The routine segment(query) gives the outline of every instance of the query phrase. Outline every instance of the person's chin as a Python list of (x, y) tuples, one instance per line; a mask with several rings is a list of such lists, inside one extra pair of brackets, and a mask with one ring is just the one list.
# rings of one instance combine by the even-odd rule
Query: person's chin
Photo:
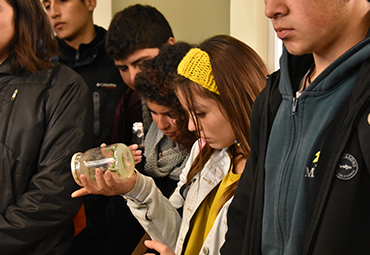
[(70, 41), (68, 34), (63, 31), (58, 31), (57, 33), (56, 31), (56, 35), (57, 35), (59, 39), (66, 41)]
[(223, 149), (223, 147), (218, 143), (214, 141), (210, 140), (207, 139), (207, 142), (210, 147), (214, 149)]
[(164, 132), (164, 133), (169, 139), (174, 140), (175, 140), (176, 136), (176, 133), (172, 132)]
[(306, 48), (305, 45), (297, 41), (286, 41), (288, 42), (284, 42), (285, 46), (287, 50), (291, 55), (300, 56), (310, 53), (310, 51), (306, 50), (307, 46)]
[(225, 143), (225, 141), (217, 141), (210, 139), (206, 139), (206, 141), (208, 144), (208, 145), (214, 149), (219, 150), (226, 148), (227, 148), (233, 145), (233, 141), (232, 143)]

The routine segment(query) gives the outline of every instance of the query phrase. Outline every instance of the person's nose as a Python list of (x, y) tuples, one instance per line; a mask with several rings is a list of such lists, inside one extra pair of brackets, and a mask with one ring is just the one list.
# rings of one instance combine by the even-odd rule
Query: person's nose
[(285, 3), (284, 4), (284, 0), (265, 0), (265, 16), (269, 18), (269, 19), (273, 19), (279, 16), (283, 16), (287, 14), (288, 10), (288, 9)]
[(55, 19), (56, 17), (60, 16), (60, 12), (57, 4), (51, 1), (49, 8), (47, 11), (47, 12), (51, 18)]
[(130, 82), (133, 86), (134, 84), (136, 75), (139, 71), (139, 68), (137, 68), (131, 67), (133, 68), (129, 68)]
[(193, 116), (189, 116), (188, 126), (188, 130), (191, 132), (197, 131), (196, 130), (196, 126), (194, 122), (194, 118)]
[(171, 125), (170, 122), (170, 118), (166, 116), (159, 115), (157, 119), (158, 120), (157, 122), (157, 126), (160, 130), (164, 131), (163, 130), (169, 129), (167, 128)]

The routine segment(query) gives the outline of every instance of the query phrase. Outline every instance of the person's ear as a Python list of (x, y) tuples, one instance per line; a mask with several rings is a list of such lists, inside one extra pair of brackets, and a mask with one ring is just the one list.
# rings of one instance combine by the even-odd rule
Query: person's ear
[(168, 41), (166, 43), (170, 45), (174, 45), (176, 42), (174, 38), (173, 37), (169, 37)]
[(87, 0), (87, 4), (88, 10), (92, 12), (95, 8), (97, 4), (97, 0)]

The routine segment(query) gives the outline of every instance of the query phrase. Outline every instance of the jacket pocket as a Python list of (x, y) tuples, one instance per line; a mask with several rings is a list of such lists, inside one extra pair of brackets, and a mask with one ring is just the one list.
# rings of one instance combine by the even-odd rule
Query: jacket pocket
[(0, 194), (2, 194), (2, 198), (0, 200), (0, 210), (2, 213), (4, 209), (11, 204), (15, 204), (16, 202), (28, 187), (28, 184), (33, 173), (31, 168), (25, 161), (18, 157), (16, 155), (11, 149), (7, 147), (2, 143), (0, 143)]

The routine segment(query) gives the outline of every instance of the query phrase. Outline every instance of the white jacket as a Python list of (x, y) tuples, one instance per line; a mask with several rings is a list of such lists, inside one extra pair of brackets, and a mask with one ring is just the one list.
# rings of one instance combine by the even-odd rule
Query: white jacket
[[(181, 175), (176, 189), (169, 199), (165, 198), (156, 186), (151, 178), (138, 173), (137, 181), (135, 186), (131, 192), (124, 195), (132, 212), (152, 239), (159, 241), (167, 245), (179, 255), (182, 253), (184, 242), (188, 233), (191, 219), (197, 209), (210, 192), (220, 183), (229, 170), (231, 161), (230, 157), (227, 152), (227, 148), (220, 150), (216, 150), (199, 175), (195, 176), (190, 186), (185, 189), (182, 187), (186, 183), (188, 172), (199, 151), (198, 142), (195, 142), (191, 151), (189, 158)], [(220, 254), (220, 249), (224, 242), (227, 228), (226, 214), (232, 199), (231, 197), (220, 211), (201, 249), (200, 254)], [(183, 217), (176, 211), (183, 206)]]

